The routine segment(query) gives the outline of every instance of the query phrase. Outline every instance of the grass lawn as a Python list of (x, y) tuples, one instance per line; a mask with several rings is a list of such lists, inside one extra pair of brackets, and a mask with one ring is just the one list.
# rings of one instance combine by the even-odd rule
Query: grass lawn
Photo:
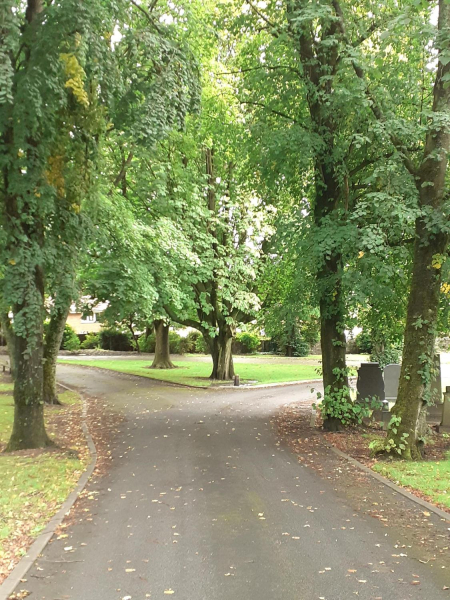
[[(212, 366), (207, 362), (197, 362), (175, 361), (176, 369), (161, 370), (148, 368), (152, 360), (147, 361), (130, 359), (124, 360), (83, 360), (70, 360), (59, 360), (60, 363), (84, 365), (98, 367), (105, 369), (177, 383), (192, 385), (198, 387), (208, 387), (213, 384), (209, 378)], [(239, 374), (243, 383), (250, 382), (254, 384), (275, 383), (315, 379), (320, 378), (315, 365), (292, 364), (266, 364), (234, 361), (235, 373)]]
[(376, 463), (372, 468), (380, 474), (385, 476), (404, 487), (409, 487), (420, 492), (429, 497), (430, 501), (434, 503), (438, 503), (450, 509), (450, 491), (449, 487), (450, 477), (450, 453), (448, 453), (445, 460), (438, 461), (408, 462), (396, 462), (388, 463), (384, 462)]
[[(66, 392), (59, 395), (64, 407), (48, 407), (46, 414), (47, 427), (51, 437), (66, 422), (74, 421), (71, 427), (74, 432), (64, 443), (66, 449), (55, 448), (48, 452), (32, 451), (25, 451), (9, 454), (0, 454), (0, 582), (5, 578), (13, 565), (26, 551), (31, 541), (41, 531), (63, 502), (74, 487), (85, 467), (88, 457), (82, 438), (76, 431), (81, 409), (81, 401), (77, 394)], [(13, 421), (13, 411), (12, 384), (1, 382), (0, 387), (0, 449), (4, 448), (9, 438)], [(80, 452), (80, 457), (70, 456), (67, 452), (67, 445)]]

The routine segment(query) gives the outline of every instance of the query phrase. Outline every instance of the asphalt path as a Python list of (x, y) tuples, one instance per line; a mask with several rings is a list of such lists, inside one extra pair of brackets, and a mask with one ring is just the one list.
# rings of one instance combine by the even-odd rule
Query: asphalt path
[(126, 418), (114, 443), (113, 456), (108, 474), (89, 483), (88, 509), (79, 512), (62, 539), (53, 540), (21, 586), (29, 591), (31, 600), (135, 600), (172, 598), (179, 600), (348, 600), (355, 597), (363, 600), (450, 599), (449, 591), (444, 590), (448, 571), (429, 568), (395, 545), (386, 527), (378, 520), (357, 511), (348, 496), (340, 492), (336, 483), (304, 465), (278, 440), (271, 419), (280, 406), (302, 399), (311, 401), (310, 385), (254, 390), (195, 390), (161, 384), (151, 380), (71, 366), (58, 366), (58, 377), (63, 383), (80, 388), (95, 400), (121, 412)]

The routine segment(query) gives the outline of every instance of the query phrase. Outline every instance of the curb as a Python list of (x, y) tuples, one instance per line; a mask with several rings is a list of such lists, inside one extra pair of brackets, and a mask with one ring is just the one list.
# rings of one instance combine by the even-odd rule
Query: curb
[[(56, 514), (51, 519), (43, 530), (31, 545), (28, 552), (19, 562), (0, 586), (0, 600), (7, 600), (20, 583), (53, 536), (56, 530), (61, 524), (87, 483), (95, 468), (97, 460), (97, 451), (91, 435), (86, 424), (87, 408), (87, 404), (84, 395), (77, 392), (82, 398), (83, 402), (82, 415), (82, 427), (88, 446), (91, 457), (91, 461), (81, 476), (75, 488), (70, 494)], [(60, 383), (57, 384), (69, 391), (76, 391)]]
[(323, 438), (329, 448), (338, 456), (346, 460), (367, 474), (371, 475), (375, 479), (396, 492), (400, 494), (436, 515), (441, 519), (450, 522), (450, 514), (445, 511), (409, 492), (405, 489), (383, 476), (377, 473), (370, 468), (338, 449)]

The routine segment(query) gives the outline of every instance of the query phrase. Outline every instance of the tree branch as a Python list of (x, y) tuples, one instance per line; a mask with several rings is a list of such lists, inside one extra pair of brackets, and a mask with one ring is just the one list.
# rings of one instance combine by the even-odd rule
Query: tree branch
[(298, 124), (298, 121), (297, 121), (292, 117), (286, 114), (276, 110), (268, 108), (266, 105), (260, 102), (248, 101), (238, 100), (240, 104), (245, 104), (257, 106), (261, 107), (276, 115), (286, 119), (294, 123), (294, 124)]
[(155, 28), (157, 32), (161, 34), (162, 32), (161, 28), (156, 24), (155, 20), (147, 10), (146, 10), (139, 4), (134, 0), (130, 0), (133, 5), (143, 14), (144, 14), (147, 19), (151, 25)]

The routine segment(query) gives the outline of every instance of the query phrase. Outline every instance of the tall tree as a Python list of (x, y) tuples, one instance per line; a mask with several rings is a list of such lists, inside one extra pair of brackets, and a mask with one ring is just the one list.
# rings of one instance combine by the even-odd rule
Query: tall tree
[[(3, 253), (4, 275), (1, 283), (4, 306), (11, 307), (14, 315), (15, 377), (15, 421), (8, 449), (46, 446), (50, 443), (45, 431), (43, 416), (43, 372), (44, 356), (43, 331), (45, 286), (51, 257), (62, 256), (54, 250), (59, 236), (49, 234), (63, 214), (79, 212), (80, 202), (72, 199), (69, 183), (71, 173), (76, 173), (76, 152), (83, 151), (86, 162), (80, 176), (85, 177), (98, 167), (98, 148), (106, 128), (127, 128), (131, 137), (152, 144), (182, 120), (192, 104), (196, 86), (191, 62), (155, 16), (136, 4), (126, 7), (90, 0), (82, 4), (74, 0), (66, 0), (57, 4), (45, 4), (39, 0), (29, 0), (27, 5), (11, 0), (0, 5), (3, 33), (0, 43), (0, 120), (2, 185), (1, 189), (2, 225), (6, 239)], [(60, 289), (55, 292), (53, 316), (57, 321), (48, 341), (59, 337), (68, 295)], [(54, 364), (54, 352), (46, 356), (46, 365)], [(115, 29), (120, 34), (117, 42), (110, 41)], [(70, 234), (81, 237), (79, 230)]]

